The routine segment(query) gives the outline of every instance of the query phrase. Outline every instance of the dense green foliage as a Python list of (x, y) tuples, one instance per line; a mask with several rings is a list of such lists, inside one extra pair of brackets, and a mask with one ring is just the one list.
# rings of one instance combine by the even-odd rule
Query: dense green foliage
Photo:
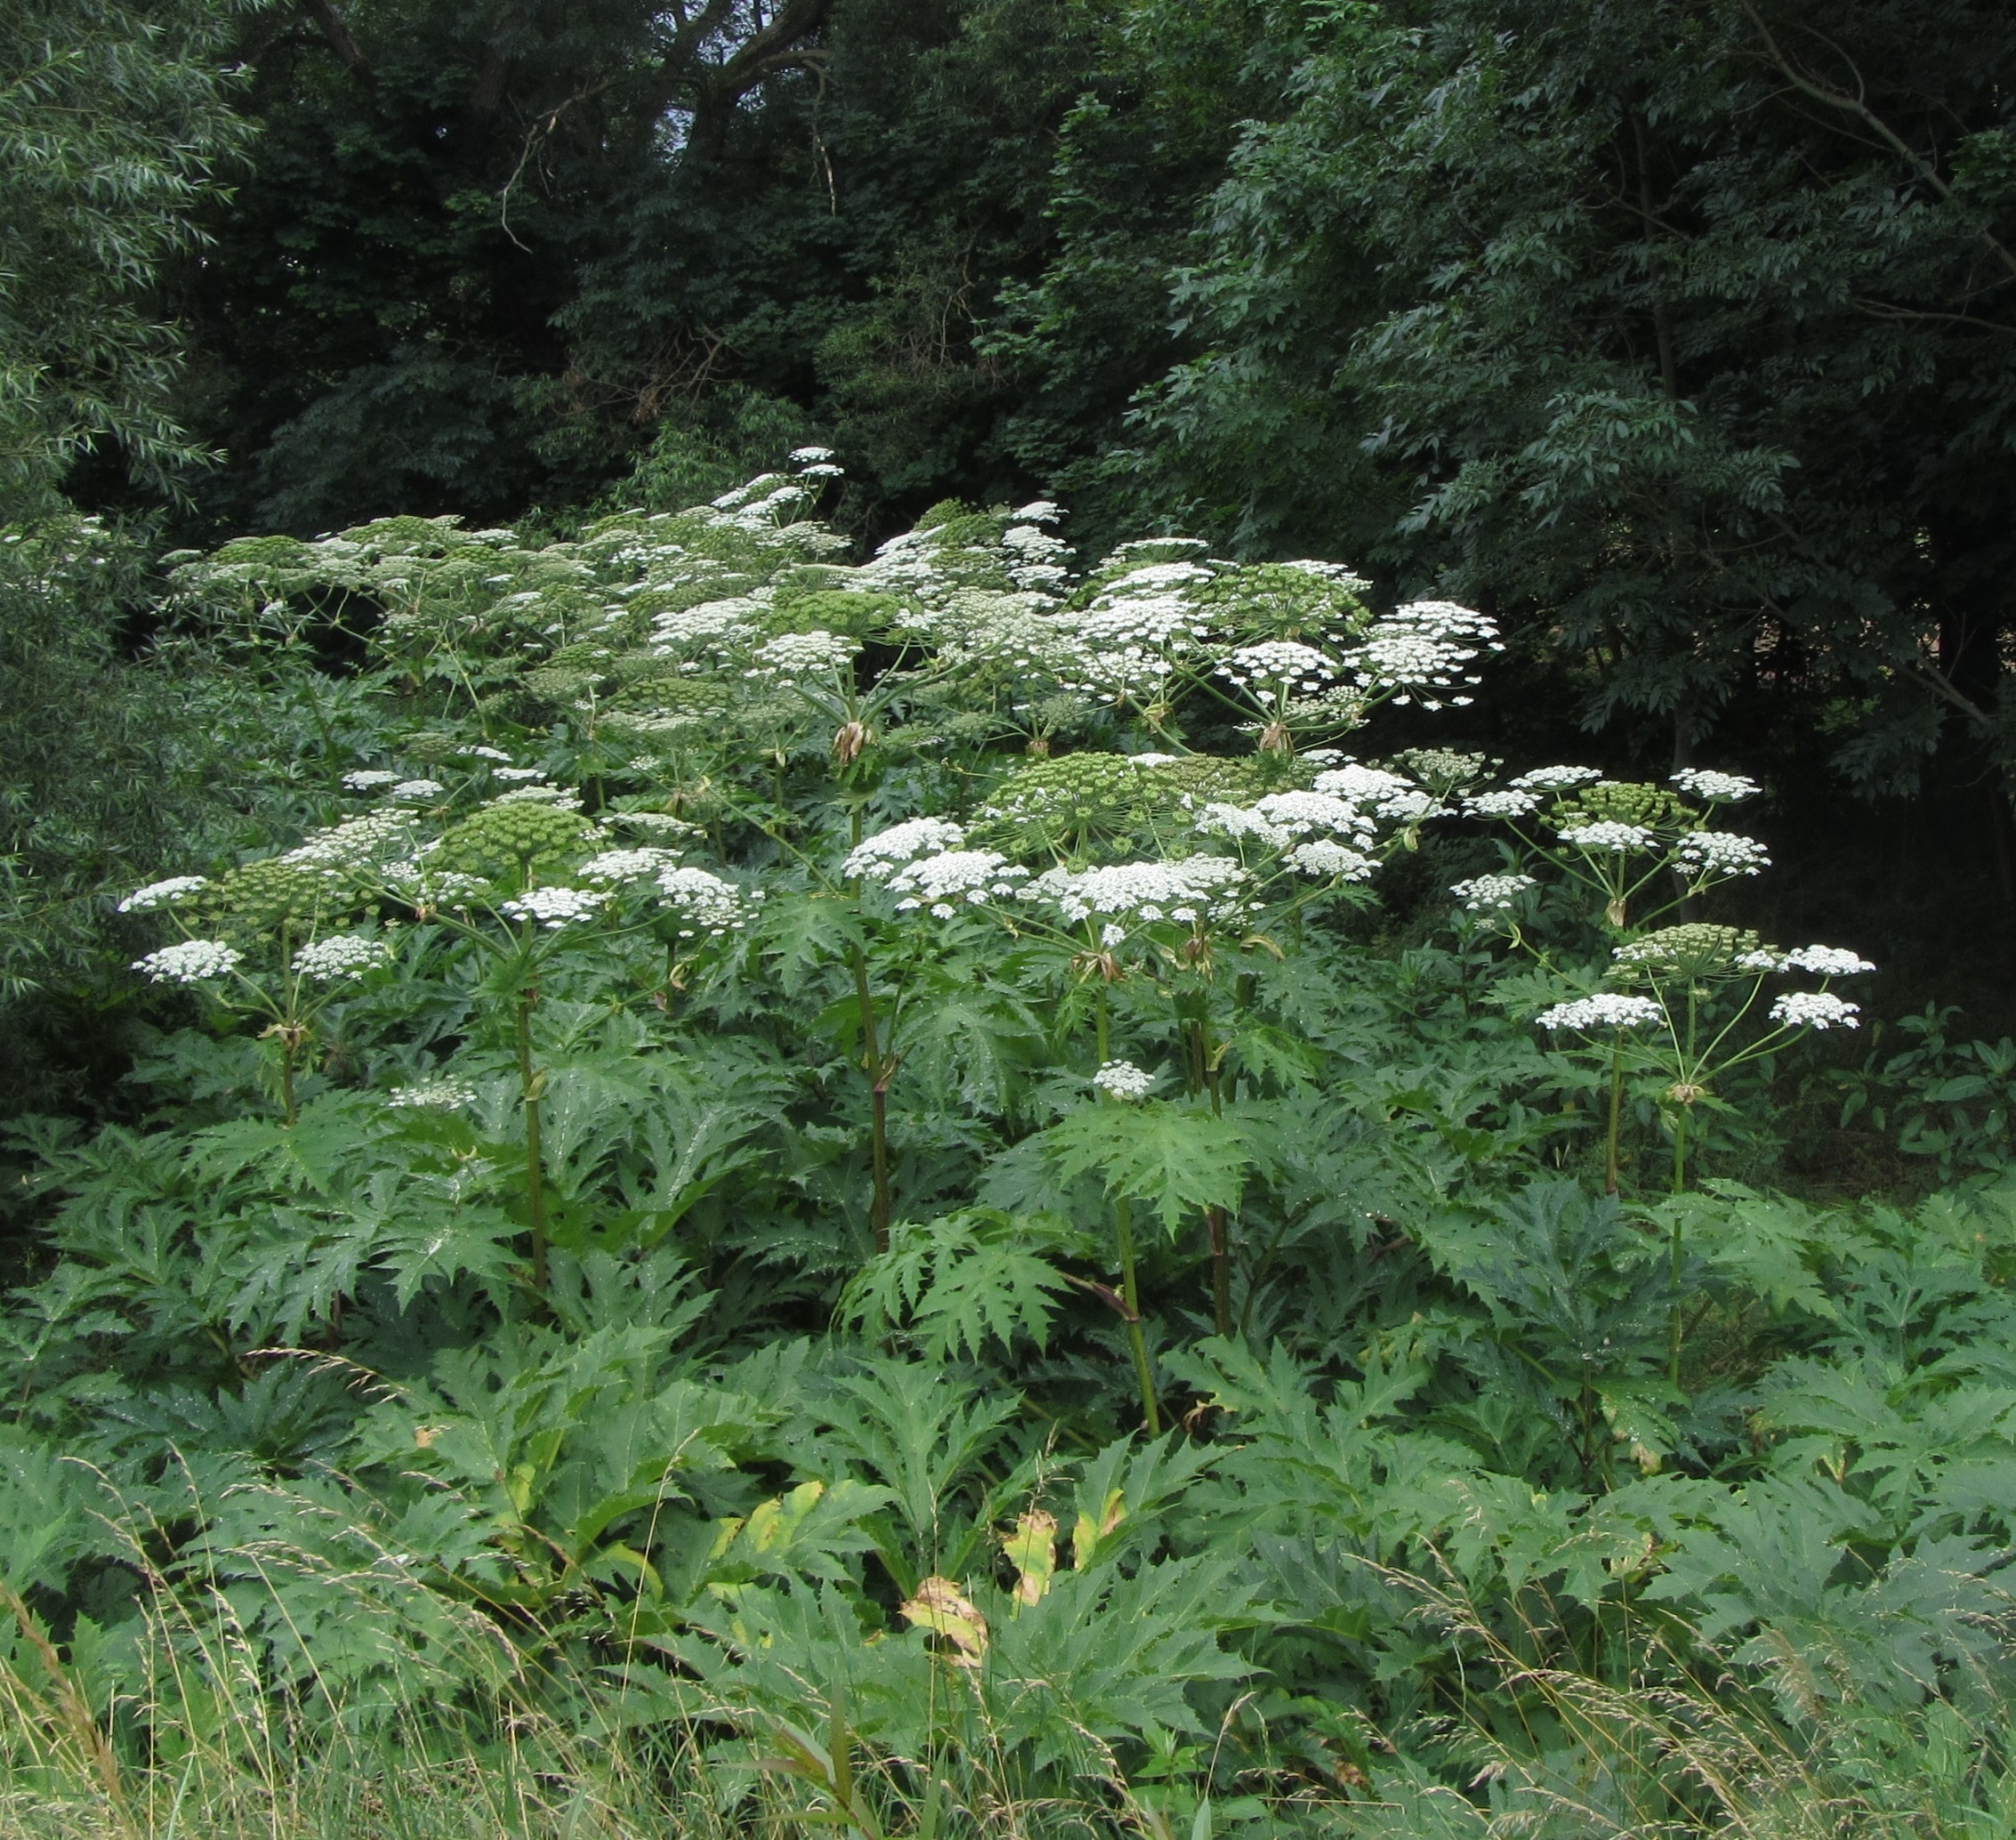
[[(0, 1650), (16, 1716), (0, 1761), (23, 1808), (178, 1807), (375, 1832), (408, 1753), (480, 1773), (569, 1775), (606, 1815), (698, 1830), (1401, 1832), (1992, 1832), (2007, 1810), (2003, 1565), (2012, 1529), (2010, 1050), (1924, 1041), (1913, 1064), (1840, 1065), (1850, 1110), (1893, 1110), (1943, 1190), (1913, 1207), (1803, 1203), (1768, 1190), (1794, 1105), (1839, 1104), (1808, 1044), (1853, 1027), (1853, 950), (1779, 947), (1697, 917), (1765, 866), (1726, 818), (1755, 787), (1713, 773), (1657, 787), (1560, 767), (1497, 785), (1484, 756), (1416, 747), (1371, 768), (1335, 744), (1408, 707), (1453, 713), (1496, 660), (1491, 623), (1439, 601), (1373, 615), (1342, 568), (1211, 563), (1185, 539), (1142, 541), (1075, 578), (1043, 504), (1018, 514), (943, 507), (863, 564), (808, 509), (838, 478), (820, 449), (704, 507), (600, 519), (568, 540), (410, 518), (172, 559), (181, 618), (263, 648), (270, 738), (231, 776), (247, 833), (222, 851), (192, 839), (124, 903), (160, 997), (129, 1125), (23, 1126), (44, 1252), (1, 1318), (12, 1377), (0, 1551), (14, 1622)], [(368, 658), (338, 676), (295, 642), (315, 622), (369, 632)], [(271, 1731), (318, 1779), (272, 1769)]]

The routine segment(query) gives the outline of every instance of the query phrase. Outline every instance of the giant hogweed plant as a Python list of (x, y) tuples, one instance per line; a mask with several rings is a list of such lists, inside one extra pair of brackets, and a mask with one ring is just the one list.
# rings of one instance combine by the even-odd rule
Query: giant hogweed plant
[[(2012, 1423), (1994, 1360), (2011, 1226), (1994, 1195), (1833, 1217), (1692, 1177), (1689, 1115), (1807, 1029), (1853, 1020), (1826, 981), (1863, 967), (1825, 948), (1785, 954), (1684, 911), (1763, 853), (1716, 827), (1734, 777), (1641, 788), (1560, 768), (1491, 788), (1480, 755), (1422, 748), (1376, 764), (1340, 751), (1382, 703), (1457, 704), (1494, 640), (1480, 617), (1434, 601), (1375, 615), (1365, 584), (1333, 565), (1230, 566), (1172, 537), (1126, 546), (1079, 578), (1051, 507), (938, 510), (861, 564), (813, 515), (831, 458), (816, 451), (704, 508), (605, 519), (562, 543), (398, 519), (312, 544), (262, 538), (177, 563), (177, 594), (292, 647), (325, 615), (370, 636), (293, 831), (233, 861), (171, 863), (126, 906), (168, 933), (135, 966), (185, 1005), (141, 1067), (154, 1115), (92, 1139), (36, 1126), (51, 1266), (2, 1316), (16, 1386), (0, 1545), (16, 1625), (0, 1663), (36, 1706), (52, 1656), (104, 1757), (177, 1756), (213, 1674), (333, 1729), (438, 1716), (445, 1695), (504, 1732), (560, 1709), (626, 1733), (677, 1733), (725, 1827), (802, 1817), (874, 1834), (1027, 1829), (1045, 1807), (1137, 1831), (1353, 1830), (1488, 1778), (1500, 1814), (1556, 1809), (1578, 1771), (1637, 1820), (1708, 1824), (1714, 1789), (1563, 1715), (1565, 1683), (1675, 1696), (1726, 1666), (1759, 1686), (1745, 1730), (1767, 1746), (1880, 1718), (1900, 1755), (1928, 1705), (1993, 1699)], [(1610, 1078), (1609, 1187), (1624, 1079), (1656, 1083), (1675, 1137), (1673, 1195), (1592, 1197), (1564, 1177), (1589, 1144), (1532, 1021)], [(1456, 948), (1372, 946), (1381, 864), (1442, 831), (1518, 824), (1514, 859), (1460, 885)], [(511, 1665), (439, 1672), (482, 1629)]]

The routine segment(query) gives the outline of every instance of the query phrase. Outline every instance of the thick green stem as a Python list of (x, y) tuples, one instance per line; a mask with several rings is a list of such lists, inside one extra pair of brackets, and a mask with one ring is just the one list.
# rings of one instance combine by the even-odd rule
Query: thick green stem
[[(1229, 1337), (1231, 1327), (1230, 1295), (1230, 1217), (1224, 1209), (1211, 1206), (1205, 1211), (1212, 1260), (1214, 1332), (1221, 1337)], [(1222, 1097), (1221, 1076), (1210, 1035), (1208, 1015), (1197, 1025), (1198, 1059), (1209, 1094), (1214, 1117), (1222, 1118)]]
[(1224, 1210), (1217, 1207), (1208, 1207), (1205, 1215), (1212, 1258), (1214, 1332), (1222, 1339), (1230, 1336), (1229, 1218)]
[(282, 1064), (281, 1072), (285, 1125), (291, 1129), (297, 1123), (298, 1112), (295, 1085), (295, 1062), (298, 1047), (298, 1031), (291, 1026), (283, 1026), (281, 1032)]
[(885, 1063), (880, 1047), (867, 963), (864, 949), (857, 943), (851, 953), (859, 1014), (863, 1067), (871, 1085), (871, 1122), (874, 1192), (872, 1210), (875, 1245), (878, 1254), (888, 1250), (891, 1214), (891, 1203), (886, 1125), (886, 1098), (888, 1084), (894, 1072), (893, 1063)]
[[(1141, 1324), (1130, 1198), (1124, 1195), (1115, 1198), (1115, 1228), (1130, 1345), (1137, 1376), (1146, 1425), (1151, 1436), (1160, 1436), (1161, 1420)], [(1095, 1032), (1099, 1063), (1104, 1066), (1110, 1058), (1109, 1020), (1107, 995), (1102, 982), (1096, 990)]]
[(1126, 1308), (1129, 1339), (1143, 1408), (1145, 1424), (1150, 1436), (1160, 1436), (1162, 1426), (1150, 1365), (1141, 1327), (1130, 1199), (1123, 1195), (1115, 1200), (1115, 1224), (1122, 1279), (1122, 1295)]
[(544, 1085), (543, 1077), (535, 1073), (532, 1063), (531, 1013), (537, 997), (536, 989), (528, 988), (521, 990), (517, 1006), (517, 1049), (526, 1124), (526, 1160), (534, 1287), (543, 1295), (547, 1287), (548, 1226), (544, 1187), (541, 1142), (541, 1098)]
[(889, 1250), (891, 1213), (889, 1163), (886, 1120), (887, 1078), (877, 1077), (871, 1087), (872, 1148), (874, 1192), (873, 1222), (875, 1246), (878, 1255)]
[(1619, 1147), (1623, 1082), (1623, 1032), (1618, 1029), (1614, 1035), (1609, 1102), (1609, 1114), (1606, 1146), (1606, 1192), (1611, 1195), (1618, 1193), (1620, 1186), (1620, 1167)]
[[(1669, 1336), (1669, 1382), (1676, 1390), (1680, 1384), (1681, 1352), (1684, 1335), (1682, 1300), (1680, 1293), (1683, 1260), (1682, 1227), (1680, 1211), (1674, 1208), (1671, 1232), (1670, 1272), (1673, 1298)], [(1674, 1154), (1673, 1193), (1676, 1198), (1683, 1193), (1689, 1110), (1683, 1103), (1676, 1112), (1674, 1126)]]

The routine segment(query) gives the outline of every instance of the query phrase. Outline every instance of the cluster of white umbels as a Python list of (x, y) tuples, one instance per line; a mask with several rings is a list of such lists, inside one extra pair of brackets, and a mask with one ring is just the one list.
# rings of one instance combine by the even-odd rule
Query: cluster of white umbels
[[(1627, 993), (1601, 992), (1553, 1006), (1538, 1015), (1537, 1025), (1552, 1032), (1593, 1032), (1598, 1029), (1654, 1026), (1665, 1019), (1665, 1006), (1653, 998)], [(1848, 949), (1815, 944), (1782, 953), (1756, 948), (1732, 960), (1733, 970), (1762, 975), (1800, 971), (1823, 979), (1874, 972), (1876, 965)], [(1769, 1006), (1768, 1020), (1784, 1029), (1854, 1029), (1859, 1027), (1859, 1006), (1824, 990), (1783, 993)], [(1666, 948), (1656, 935), (1616, 948), (1613, 957), (1622, 966), (1656, 964), (1665, 961)]]
[(145, 973), (152, 981), (193, 985), (230, 975), (243, 961), (243, 953), (222, 940), (189, 940), (158, 948), (133, 963), (131, 969)]
[(1156, 1076), (1125, 1061), (1112, 1061), (1103, 1063), (1091, 1077), (1092, 1085), (1103, 1094), (1121, 1102), (1139, 1102), (1145, 1099), (1152, 1090)]
[(347, 790), (361, 793), (380, 790), (398, 783), (402, 776), (395, 771), (375, 769), (359, 769), (342, 774), (341, 784)]
[(320, 982), (354, 981), (388, 961), (384, 941), (367, 935), (335, 935), (305, 944), (295, 955), (293, 962), (295, 972)]

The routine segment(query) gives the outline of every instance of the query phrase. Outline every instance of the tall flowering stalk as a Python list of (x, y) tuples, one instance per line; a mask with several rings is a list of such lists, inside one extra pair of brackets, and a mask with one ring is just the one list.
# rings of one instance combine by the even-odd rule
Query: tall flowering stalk
[[(1543, 1029), (1590, 1044), (1606, 1037), (1615, 1093), (1625, 1067), (1656, 1070), (1664, 1084), (1662, 1097), (1673, 1135), (1672, 1193), (1684, 1191), (1693, 1109), (1712, 1098), (1712, 1082), (1736, 1068), (1769, 1054), (1805, 1031), (1859, 1026), (1859, 1008), (1827, 989), (1834, 978), (1872, 972), (1875, 965), (1842, 948), (1814, 945), (1786, 952), (1763, 946), (1754, 932), (1692, 922), (1662, 929), (1616, 948), (1609, 976), (1625, 989), (1600, 992), (1551, 1007), (1536, 1019)], [(1669, 1380), (1678, 1386), (1683, 1329), (1679, 1295), (1683, 1258), (1681, 1217), (1673, 1214), (1670, 1256), (1675, 1300), (1670, 1329)], [(1783, 992), (1768, 1005), (1763, 1031), (1751, 1034), (1744, 1028), (1773, 976), (1802, 972), (1820, 979), (1819, 989)], [(1613, 1096), (1609, 1161), (1615, 1168), (1617, 1112)]]

